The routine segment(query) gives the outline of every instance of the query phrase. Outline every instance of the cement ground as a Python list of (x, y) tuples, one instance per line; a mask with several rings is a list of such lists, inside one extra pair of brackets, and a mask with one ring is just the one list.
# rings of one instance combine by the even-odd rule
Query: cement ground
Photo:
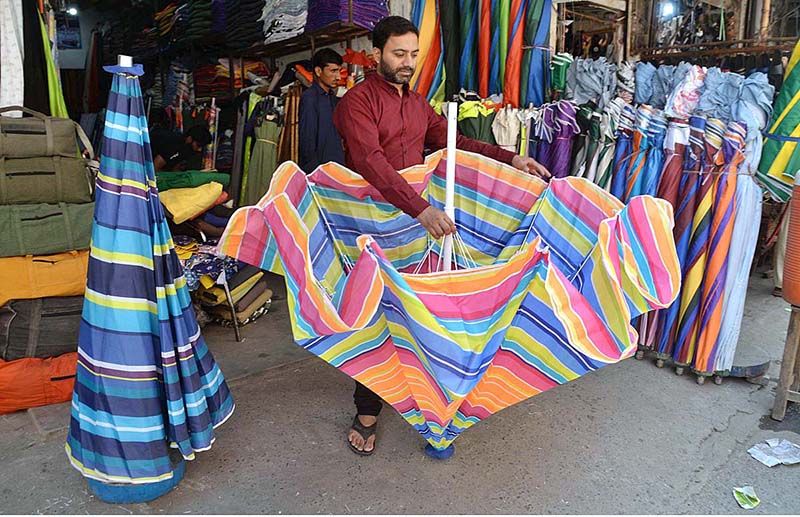
[(748, 456), (747, 448), (770, 437), (784, 437), (800, 444), (800, 412), (795, 405), (781, 424), (769, 418), (789, 314), (786, 302), (770, 296), (770, 281), (752, 278), (739, 350), (751, 360), (772, 359), (771, 382), (765, 387), (730, 378), (721, 385), (697, 385), (693, 376), (676, 376), (670, 368), (657, 369), (651, 360), (626, 360), (504, 410), (465, 432), (456, 442), (456, 456), (442, 463), (424, 456), (422, 439), (389, 407), (382, 414), (376, 455), (365, 459), (349, 452), (344, 435), (352, 417), (352, 380), (292, 343), (285, 297), (277, 298), (269, 315), (243, 329), (244, 342), (236, 343), (231, 329), (209, 326), (204, 334), (230, 384), (238, 407), (232, 418), (218, 429), (215, 446), (187, 465), (185, 479), (176, 490), (149, 504), (108, 506), (91, 495), (83, 478), (68, 464), (63, 448), (69, 405), (61, 404), (0, 417), (0, 513), (174, 513), (447, 513), (743, 513), (730, 494), (733, 486), (752, 485), (763, 503), (750, 513), (799, 514), (800, 510), (800, 466), (767, 468)]

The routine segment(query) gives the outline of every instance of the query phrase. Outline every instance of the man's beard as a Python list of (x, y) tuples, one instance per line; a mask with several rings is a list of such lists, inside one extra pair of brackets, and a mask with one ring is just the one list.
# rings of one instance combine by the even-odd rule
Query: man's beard
[[(408, 84), (414, 72), (414, 69), (410, 67), (402, 67), (395, 69), (391, 69), (387, 63), (382, 60), (380, 62), (380, 67), (381, 75), (389, 82), (394, 84), (403, 85)], [(398, 75), (402, 72), (409, 72), (408, 78), (402, 78)]]

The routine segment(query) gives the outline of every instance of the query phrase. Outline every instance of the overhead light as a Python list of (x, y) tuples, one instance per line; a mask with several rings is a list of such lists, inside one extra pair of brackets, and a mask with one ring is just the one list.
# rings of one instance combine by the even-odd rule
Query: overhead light
[(69, 7), (67, 10), (67, 14), (71, 16), (77, 16), (78, 14), (78, 9), (75, 7)]
[(661, 16), (665, 18), (672, 17), (675, 13), (675, 5), (670, 1), (662, 3)]

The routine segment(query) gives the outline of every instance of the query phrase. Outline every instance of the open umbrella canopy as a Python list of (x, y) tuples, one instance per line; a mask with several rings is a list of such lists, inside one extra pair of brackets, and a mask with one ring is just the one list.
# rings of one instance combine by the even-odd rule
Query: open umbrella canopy
[[(445, 449), (462, 431), (499, 410), (633, 354), (637, 336), (629, 321), (641, 313), (668, 305), (679, 292), (680, 273), (672, 235), (672, 208), (667, 202), (650, 197), (636, 197), (626, 206), (587, 180), (579, 178), (557, 179), (549, 184), (484, 157), (459, 151), (456, 157), (455, 218), (460, 246), (455, 246), (455, 271), (437, 272), (440, 247), (416, 221), (389, 204), (359, 174), (329, 162), (307, 176), (293, 163), (285, 163), (277, 169), (269, 191), (256, 206), (240, 208), (232, 217), (218, 247), (220, 252), (285, 276), (294, 336), (299, 344), (370, 388), (395, 408), (437, 450)], [(424, 164), (402, 171), (403, 178), (436, 207), (444, 206), (446, 155), (441, 151), (429, 156)]]
[(147, 126), (138, 77), (143, 72), (140, 64), (133, 68), (105, 67), (114, 74), (105, 123), (103, 151), (97, 181), (95, 209), (85, 297), (79, 336), (78, 364), (66, 450), (71, 463), (87, 477), (107, 483), (153, 484), (172, 480), (174, 473), (168, 452), (173, 447), (186, 459), (192, 459), (195, 452), (209, 449), (214, 441), (214, 429), (234, 412), (233, 400), (224, 379), (199, 330), (184, 277), (158, 195)]

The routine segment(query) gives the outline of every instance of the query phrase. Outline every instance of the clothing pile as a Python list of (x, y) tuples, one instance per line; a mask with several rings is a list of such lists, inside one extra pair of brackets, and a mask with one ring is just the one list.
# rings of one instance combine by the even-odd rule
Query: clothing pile
[(335, 22), (350, 23), (350, 17), (352, 13), (352, 23), (358, 26), (372, 30), (377, 22), (390, 14), (386, 0), (362, 0), (358, 1), (348, 0), (308, 0), (308, 17), (305, 28), (306, 31), (315, 31)]
[[(93, 194), (94, 179), (88, 167), (88, 161), (78, 155), (79, 143), (92, 155), (94, 151), (81, 128), (71, 120), (44, 116), (36, 111), (24, 110), (31, 116), (24, 118), (0, 117), (0, 148), (5, 149), (0, 165), (0, 223), (4, 237), (0, 242), (0, 364), (0, 414), (31, 407), (69, 400), (74, 382), (78, 333), (86, 279), (94, 209)], [(19, 111), (20, 107), (2, 108), (0, 112)]]
[(263, 22), (263, 41), (266, 43), (272, 43), (285, 40), (301, 34), (305, 28), (309, 5), (307, 0), (266, 0), (263, 6), (261, 18), (259, 20)]
[(188, 12), (187, 26), (184, 36), (187, 40), (192, 41), (202, 40), (211, 34), (212, 22), (212, 9), (211, 0), (189, 0), (187, 4)]
[(265, 0), (225, 0), (226, 24), (225, 36), (227, 45), (235, 49), (242, 49), (264, 41), (264, 21), (253, 14), (263, 12)]

